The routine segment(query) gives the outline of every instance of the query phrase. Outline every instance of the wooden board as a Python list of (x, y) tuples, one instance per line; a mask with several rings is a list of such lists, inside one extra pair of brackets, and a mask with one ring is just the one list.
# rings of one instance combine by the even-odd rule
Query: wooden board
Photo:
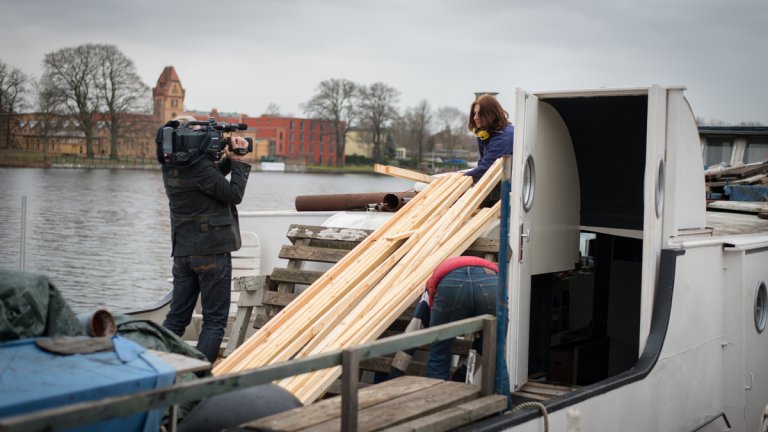
[(330, 263), (336, 263), (347, 254), (350, 250), (298, 245), (283, 245), (279, 253), (279, 258), (286, 259), (293, 259), (307, 261)]
[(507, 398), (502, 395), (491, 395), (455, 406), (449, 408), (438, 412), (384, 429), (381, 431), (392, 432), (435, 432), (448, 431), (471, 423), (478, 420), (500, 413), (506, 409), (507, 405)]
[(423, 183), (429, 183), (433, 181), (435, 177), (418, 172), (387, 165), (375, 164), (374, 171), (378, 173), (393, 176)]
[[(341, 397), (335, 397), (319, 401), (309, 406), (298, 408), (280, 413), (251, 422), (242, 427), (248, 429), (262, 429), (280, 431), (298, 431), (341, 416)], [(428, 378), (411, 376), (403, 376), (377, 385), (364, 388), (358, 391), (358, 408), (363, 409), (399, 397), (432, 387), (441, 383), (442, 381)]]
[[(478, 386), (467, 385), (462, 383), (450, 382), (443, 382), (434, 386), (374, 405), (358, 412), (358, 431), (373, 431), (410, 420), (478, 398), (480, 390)], [(341, 421), (338, 417), (305, 429), (304, 431), (319, 432), (323, 431), (334, 432), (341, 430)]]

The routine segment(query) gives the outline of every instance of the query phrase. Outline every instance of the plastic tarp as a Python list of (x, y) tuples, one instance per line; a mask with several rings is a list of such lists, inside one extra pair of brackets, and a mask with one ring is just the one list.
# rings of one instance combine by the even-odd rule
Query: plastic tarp
[(72, 336), (85, 335), (85, 330), (75, 314), (47, 276), (40, 274), (6, 270), (0, 270), (0, 342), (43, 336), (51, 336), (64, 335)]
[[(140, 346), (126, 339), (117, 336), (113, 338), (113, 350), (84, 354), (62, 355), (50, 353), (39, 348), (33, 338), (0, 344), (0, 379), (3, 389), (0, 393), (0, 417), (12, 416), (80, 402), (99, 400), (108, 397), (126, 395), (171, 385), (176, 371), (169, 365)], [(157, 431), (160, 427), (163, 411), (157, 410), (143, 413), (83, 426), (70, 430), (83, 431)]]

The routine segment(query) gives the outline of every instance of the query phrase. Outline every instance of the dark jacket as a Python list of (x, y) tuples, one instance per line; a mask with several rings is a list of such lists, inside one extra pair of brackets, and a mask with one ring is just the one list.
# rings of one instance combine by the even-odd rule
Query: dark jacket
[[(251, 165), (243, 163), (233, 163), (226, 157), (220, 162), (215, 162), (208, 157), (204, 157), (189, 167), (162, 166), (163, 177), (170, 208), (172, 243), (172, 256), (194, 256), (218, 254), (238, 250), (241, 245), (239, 223), (236, 205), (242, 201)], [(227, 180), (225, 176), (231, 171), (231, 181)]]
[(486, 140), (477, 139), (479, 158), (477, 166), (464, 174), (474, 177), (472, 181), (476, 183), (497, 159), (505, 155), (511, 155), (513, 151), (513, 145), (514, 129), (513, 125), (508, 124), (504, 129), (492, 132), (489, 138)]

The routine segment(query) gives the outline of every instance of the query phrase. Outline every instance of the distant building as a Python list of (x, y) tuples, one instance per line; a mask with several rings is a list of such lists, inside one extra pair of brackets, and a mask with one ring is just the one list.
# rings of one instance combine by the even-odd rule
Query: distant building
[[(152, 90), (153, 113), (149, 115), (133, 114), (125, 116), (123, 120), (123, 131), (118, 141), (118, 153), (120, 158), (137, 158), (154, 159), (156, 152), (155, 136), (158, 127), (181, 115), (190, 115), (201, 121), (206, 121), (212, 117), (218, 122), (245, 123), (249, 128), (238, 133), (243, 136), (253, 138), (254, 152), (245, 157), (255, 162), (267, 158), (302, 164), (335, 165), (337, 142), (333, 121), (263, 115), (259, 117), (250, 117), (246, 114), (220, 112), (214, 107), (209, 113), (183, 110), (186, 92), (173, 66), (167, 66), (161, 73), (155, 86)], [(17, 114), (11, 134), (13, 144), (9, 147), (16, 150), (41, 151), (47, 145), (49, 155), (72, 155), (86, 157), (85, 137), (72, 116), (44, 116), (38, 113)], [(93, 138), (94, 154), (98, 157), (109, 157), (110, 136), (107, 124), (108, 118), (103, 114), (99, 114)]]
[(345, 145), (345, 154), (348, 156), (356, 155), (371, 159), (373, 156), (373, 145), (367, 137), (368, 134), (359, 130), (351, 130), (347, 133)]
[(768, 160), (768, 127), (762, 126), (701, 126), (698, 128), (700, 137), (703, 160), (705, 166), (711, 166), (723, 162), (732, 165), (760, 162)]

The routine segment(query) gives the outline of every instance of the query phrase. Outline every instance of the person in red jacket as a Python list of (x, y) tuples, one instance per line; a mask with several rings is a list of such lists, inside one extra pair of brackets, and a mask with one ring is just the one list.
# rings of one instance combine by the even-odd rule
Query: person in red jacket
[[(496, 315), (496, 309), (498, 290), (497, 264), (478, 257), (466, 256), (459, 256), (445, 260), (436, 268), (426, 285), (430, 309), (429, 322), (430, 327), (484, 314)], [(452, 339), (432, 343), (427, 364), (427, 377), (448, 380), (450, 375)]]

